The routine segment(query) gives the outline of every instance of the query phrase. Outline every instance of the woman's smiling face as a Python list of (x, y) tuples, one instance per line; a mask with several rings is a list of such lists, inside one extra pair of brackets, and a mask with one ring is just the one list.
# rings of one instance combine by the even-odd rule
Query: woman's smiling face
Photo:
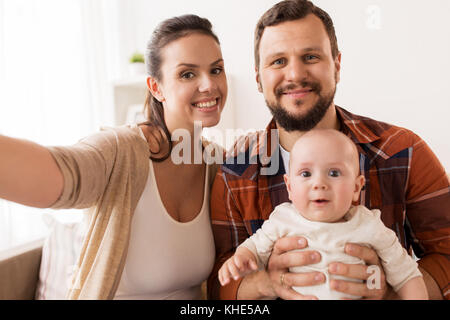
[(213, 37), (199, 33), (192, 33), (167, 44), (162, 51), (162, 62), (161, 71), (162, 79), (158, 83), (158, 90), (157, 99), (163, 103), (165, 121), (170, 132), (178, 128), (184, 128), (192, 132), (194, 121), (201, 121), (203, 127), (210, 127), (218, 124), (227, 96), (227, 81), (220, 46)]

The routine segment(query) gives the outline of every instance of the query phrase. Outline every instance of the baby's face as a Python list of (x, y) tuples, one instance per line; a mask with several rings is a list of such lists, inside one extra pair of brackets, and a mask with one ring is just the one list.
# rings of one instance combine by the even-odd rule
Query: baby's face
[(284, 175), (290, 199), (298, 211), (308, 220), (324, 222), (336, 222), (341, 221), (353, 202), (358, 200), (360, 191), (364, 183), (364, 177), (359, 174), (358, 157), (356, 147), (344, 137), (339, 135), (335, 132), (321, 130), (320, 132), (304, 136), (296, 143), (291, 151), (290, 168), (290, 176)]

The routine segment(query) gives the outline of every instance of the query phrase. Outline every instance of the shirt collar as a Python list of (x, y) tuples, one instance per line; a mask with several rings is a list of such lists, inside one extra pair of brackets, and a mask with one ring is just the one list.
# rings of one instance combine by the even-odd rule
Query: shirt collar
[[(336, 114), (340, 123), (340, 130), (345, 134), (350, 136), (355, 143), (362, 144), (371, 143), (381, 138), (363, 122), (368, 119), (366, 118), (355, 115), (340, 107), (336, 106)], [(275, 120), (272, 118), (265, 130), (260, 132), (258, 142), (253, 145), (250, 154), (251, 156), (255, 156), (259, 155), (259, 159), (266, 159), (261, 163), (264, 168), (269, 165), (273, 159), (271, 159), (274, 156), (280, 157), (278, 130)], [(271, 141), (275, 138), (276, 141)], [(267, 161), (269, 157), (270, 161)]]
[(373, 142), (380, 139), (378, 135), (365, 124), (365, 120), (369, 120), (368, 119), (351, 113), (341, 107), (335, 106), (336, 110), (336, 114), (341, 125), (340, 130), (345, 134), (350, 136), (355, 143), (364, 144)]

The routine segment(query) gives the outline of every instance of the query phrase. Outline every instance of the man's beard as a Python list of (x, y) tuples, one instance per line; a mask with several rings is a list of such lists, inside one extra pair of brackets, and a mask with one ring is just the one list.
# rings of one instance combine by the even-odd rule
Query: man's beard
[[(266, 100), (266, 103), (278, 125), (288, 132), (295, 131), (308, 131), (312, 129), (322, 120), (332, 103), (333, 102), (336, 90), (336, 86), (334, 87), (332, 92), (327, 95), (322, 95), (322, 88), (320, 84), (315, 82), (304, 82), (300, 85), (303, 87), (308, 87), (312, 89), (311, 93), (315, 93), (318, 95), (319, 99), (314, 106), (303, 115), (296, 116), (291, 114), (284, 108), (280, 105), (279, 100), (285, 90), (293, 90), (299, 86), (293, 85), (289, 85), (285, 87), (277, 89), (275, 93), (276, 95), (276, 103), (271, 103)], [(304, 101), (298, 100), (295, 103), (297, 107), (301, 107)]]

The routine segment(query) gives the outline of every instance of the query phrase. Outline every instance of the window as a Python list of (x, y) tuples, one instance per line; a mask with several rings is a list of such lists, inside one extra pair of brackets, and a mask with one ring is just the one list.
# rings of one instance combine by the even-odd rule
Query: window
[[(0, 0), (0, 134), (32, 140), (43, 145), (71, 145), (84, 136), (98, 130), (99, 125), (111, 125), (112, 113), (108, 109), (110, 94), (109, 84), (117, 69), (113, 63), (115, 51), (110, 49), (115, 43), (113, 38), (114, 32), (103, 32), (114, 30), (115, 1), (57, 0)], [(45, 212), (51, 214), (51, 210), (41, 210), (15, 204), (0, 199), (0, 250), (21, 242), (45, 235), (48, 231), (42, 217)]]

